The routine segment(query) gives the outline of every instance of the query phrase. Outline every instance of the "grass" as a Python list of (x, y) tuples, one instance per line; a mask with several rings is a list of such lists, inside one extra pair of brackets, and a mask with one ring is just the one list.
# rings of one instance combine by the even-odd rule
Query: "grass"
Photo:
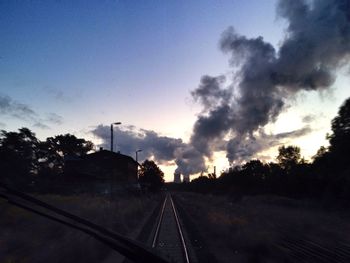
[(291, 238), (305, 238), (316, 242), (326, 247), (330, 248), (337, 243), (342, 243), (350, 244), (350, 238), (348, 234), (350, 229), (349, 213), (345, 211), (330, 211), (321, 207), (316, 203), (305, 200), (297, 200), (273, 196), (255, 196), (243, 197), (239, 202), (227, 196), (219, 196), (190, 193), (178, 193), (178, 198), (185, 209), (196, 223), (197, 227), (209, 244), (209, 249), (216, 257), (219, 262), (299, 262), (279, 247), (284, 237)]
[[(68, 262), (106, 262), (118, 257), (117, 253), (91, 237), (85, 234), (23, 210), (10, 205), (7, 202), (0, 200), (0, 262), (12, 263), (17, 262)], [(121, 234), (131, 237), (135, 230), (141, 227), (143, 220), (153, 209), (156, 205), (158, 201), (157, 197), (118, 196), (111, 202), (108, 198), (85, 195), (64, 196), (54, 195), (41, 195), (36, 197), (60, 208), (89, 220)]]

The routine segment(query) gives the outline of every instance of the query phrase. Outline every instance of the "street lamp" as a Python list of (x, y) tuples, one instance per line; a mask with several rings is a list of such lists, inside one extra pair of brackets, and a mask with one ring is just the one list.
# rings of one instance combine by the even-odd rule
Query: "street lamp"
[[(111, 131), (111, 144), (110, 149), (111, 147), (111, 152), (113, 152), (113, 125), (119, 125), (122, 123), (120, 122), (113, 122), (115, 123), (111, 123), (110, 127)], [(113, 181), (112, 174), (111, 172), (110, 177), (110, 197), (112, 201), (113, 184), (112, 181)]]
[(122, 123), (120, 122), (114, 122), (116, 123), (112, 123), (110, 127), (111, 131), (111, 146), (110, 147), (112, 153), (113, 151), (113, 125), (119, 125)]
[(140, 149), (136, 151), (135, 150), (136, 158), (136, 162), (138, 162), (138, 152), (142, 152), (142, 150)]

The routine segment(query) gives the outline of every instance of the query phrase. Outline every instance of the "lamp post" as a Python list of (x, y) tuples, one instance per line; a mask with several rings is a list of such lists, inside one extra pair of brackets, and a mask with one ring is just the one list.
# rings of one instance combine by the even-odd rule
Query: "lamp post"
[(136, 158), (136, 162), (138, 162), (138, 152), (142, 152), (142, 150), (140, 149), (136, 151), (135, 152)]
[(138, 161), (138, 153), (143, 151), (140, 149), (139, 149), (135, 151), (137, 166), (137, 178), (139, 181), (139, 175), (138, 170), (139, 166)]
[[(111, 123), (110, 127), (111, 131), (111, 152), (113, 152), (113, 125), (119, 125), (122, 123), (120, 122), (113, 122), (115, 123)], [(113, 189), (113, 182), (112, 184), (113, 176), (111, 172), (110, 177), (110, 197), (111, 201), (113, 197), (112, 195)]]
[(114, 122), (116, 123), (112, 123), (110, 126), (111, 132), (111, 146), (110, 147), (112, 153), (113, 151), (113, 125), (119, 125), (122, 123), (120, 122)]

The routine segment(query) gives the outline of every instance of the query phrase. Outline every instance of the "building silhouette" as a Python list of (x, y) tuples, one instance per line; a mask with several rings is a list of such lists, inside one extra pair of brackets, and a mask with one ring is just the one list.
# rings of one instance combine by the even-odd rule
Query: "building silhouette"
[(95, 190), (99, 192), (112, 192), (119, 189), (127, 187), (134, 184), (138, 184), (138, 177), (137, 172), (139, 164), (131, 157), (129, 156), (101, 149), (101, 150), (81, 157), (71, 158), (67, 158), (65, 165), (65, 181), (77, 186), (77, 188), (87, 188)]

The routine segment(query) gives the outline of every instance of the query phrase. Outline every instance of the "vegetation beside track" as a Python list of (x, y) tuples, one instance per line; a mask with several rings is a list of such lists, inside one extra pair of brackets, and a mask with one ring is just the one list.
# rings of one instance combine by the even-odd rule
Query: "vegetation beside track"
[(303, 239), (312, 241), (330, 250), (340, 244), (350, 244), (350, 237), (346, 234), (350, 232), (349, 213), (342, 211), (322, 207), (312, 201), (300, 200), (274, 196), (245, 196), (238, 201), (228, 196), (205, 195), (194, 193), (177, 193), (177, 198), (192, 220), (208, 245), (208, 250), (212, 251), (219, 262), (297, 262), (295, 257), (287, 250), (283, 250), (280, 246), (285, 239)]
[[(0, 262), (12, 263), (15, 262), (85, 262), (108, 262), (119, 255), (117, 253), (91, 237), (85, 234), (23, 210), (12, 206), (0, 199), (0, 211), (1, 215), (0, 220)], [(112, 202), (108, 197), (85, 195), (78, 195), (65, 196), (55, 195), (39, 195), (35, 196), (39, 199), (119, 233), (129, 237), (143, 222), (142, 219), (159, 203), (158, 196), (137, 196), (127, 195), (115, 196)]]

